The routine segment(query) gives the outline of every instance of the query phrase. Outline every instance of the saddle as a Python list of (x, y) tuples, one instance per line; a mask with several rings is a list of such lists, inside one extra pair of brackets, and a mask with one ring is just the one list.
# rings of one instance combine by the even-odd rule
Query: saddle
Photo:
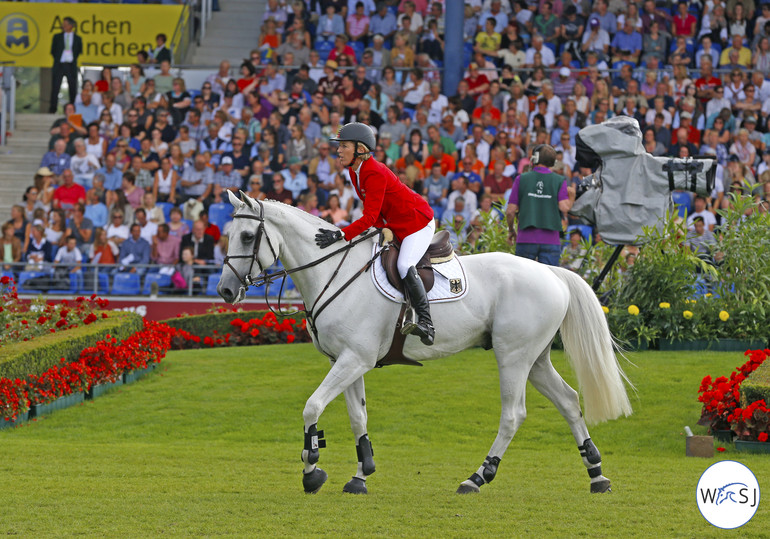
[[(434, 273), (431, 265), (449, 261), (454, 255), (453, 248), (449, 240), (450, 236), (449, 231), (443, 230), (435, 234), (426, 252), (417, 264), (416, 268), (425, 288), (426, 293), (431, 290), (434, 284)], [(404, 293), (403, 284), (397, 269), (397, 262), (400, 249), (400, 242), (394, 237), (383, 250), (381, 256), (381, 260), (389, 282), (400, 292)]]

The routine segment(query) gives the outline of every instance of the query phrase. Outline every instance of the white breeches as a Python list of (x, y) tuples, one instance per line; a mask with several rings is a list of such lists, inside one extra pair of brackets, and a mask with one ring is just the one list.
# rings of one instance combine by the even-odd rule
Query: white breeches
[(435, 225), (432, 218), (429, 223), (422, 229), (404, 238), (401, 244), (397, 265), (398, 272), (402, 280), (406, 275), (408, 270), (411, 266), (415, 266), (426, 252), (435, 232)]

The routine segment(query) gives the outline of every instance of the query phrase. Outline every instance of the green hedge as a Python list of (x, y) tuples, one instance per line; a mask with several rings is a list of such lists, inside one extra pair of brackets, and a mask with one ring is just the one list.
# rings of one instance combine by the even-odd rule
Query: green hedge
[(103, 339), (108, 333), (119, 340), (124, 340), (134, 333), (142, 330), (143, 326), (142, 317), (134, 313), (114, 311), (109, 313), (109, 318), (99, 320), (89, 325), (79, 327), (62, 332), (38, 337), (32, 340), (0, 348), (0, 378), (24, 378), (28, 374), (41, 374), (64, 358), (68, 361), (75, 361), (84, 349)]
[(742, 405), (747, 405), (757, 400), (764, 399), (766, 403), (770, 404), (770, 359), (767, 359), (742, 383), (740, 388)]
[[(163, 323), (175, 328), (184, 330), (194, 335), (201, 337), (213, 337), (215, 329), (220, 336), (232, 332), (231, 321), (239, 318), (245, 321), (255, 318), (261, 318), (270, 311), (263, 310), (255, 310), (253, 311), (218, 313), (214, 313), (181, 317), (164, 320)], [(305, 318), (302, 312), (289, 316), (299, 322)]]

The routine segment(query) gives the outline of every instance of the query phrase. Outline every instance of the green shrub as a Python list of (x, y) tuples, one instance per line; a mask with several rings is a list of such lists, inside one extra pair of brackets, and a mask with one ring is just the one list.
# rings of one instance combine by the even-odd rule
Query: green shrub
[(741, 402), (743, 405), (754, 402), (758, 400), (765, 400), (766, 403), (770, 404), (770, 361), (766, 361), (761, 365), (742, 383), (740, 388), (741, 398)]
[(0, 378), (23, 378), (29, 374), (39, 375), (65, 358), (68, 362), (75, 361), (83, 350), (109, 334), (122, 341), (143, 328), (142, 317), (134, 313), (124, 312), (110, 312), (108, 319), (100, 319), (93, 323), (65, 331), (38, 337), (32, 340), (0, 348)]
[[(199, 315), (195, 315), (169, 319), (162, 322), (172, 327), (183, 330), (202, 338), (207, 337), (215, 337), (215, 330), (219, 336), (234, 332), (231, 322), (236, 319), (241, 319), (245, 321), (255, 318), (262, 318), (269, 311), (263, 310), (255, 310), (253, 311), (214, 313), (210, 313)], [(299, 322), (305, 318), (303, 313), (299, 312), (290, 316)]]

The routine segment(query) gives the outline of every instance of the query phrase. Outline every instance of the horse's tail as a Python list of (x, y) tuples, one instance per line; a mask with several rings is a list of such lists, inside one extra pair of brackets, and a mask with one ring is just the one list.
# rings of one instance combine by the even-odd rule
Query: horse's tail
[(633, 413), (625, 388), (624, 381), (633, 387), (618, 362), (613, 341), (604, 312), (593, 290), (578, 274), (562, 268), (551, 267), (556, 276), (567, 285), (570, 293), (569, 306), (561, 327), (561, 335), (567, 357), (575, 371), (584, 402), (585, 420), (590, 423), (597, 423)]

